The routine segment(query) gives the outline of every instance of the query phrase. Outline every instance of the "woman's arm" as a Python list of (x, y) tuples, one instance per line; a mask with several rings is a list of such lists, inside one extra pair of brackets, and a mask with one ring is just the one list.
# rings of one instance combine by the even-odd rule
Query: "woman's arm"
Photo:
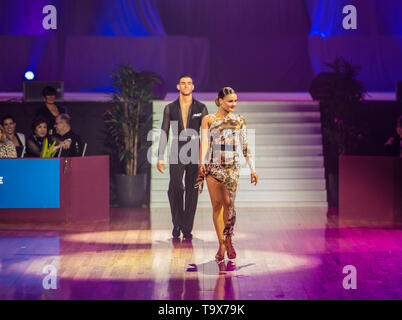
[(241, 119), (240, 132), (240, 141), (243, 155), (245, 158), (248, 165), (250, 169), (251, 173), (255, 173), (255, 169), (251, 151), (247, 138), (247, 129), (245, 121), (242, 117)]
[(27, 154), (31, 156), (40, 157), (41, 151), (40, 147), (30, 138), (27, 141)]
[(208, 126), (209, 116), (207, 115), (203, 117), (201, 125), (201, 139), (199, 157), (199, 163), (202, 164), (206, 164), (207, 162), (206, 156), (207, 156), (209, 144), (208, 143)]
[(208, 138), (209, 134), (208, 125), (209, 118), (207, 114), (202, 118), (201, 129), (201, 138), (199, 154), (199, 174), (197, 178), (197, 182), (194, 186), (199, 189), (199, 193), (202, 193), (204, 181), (204, 179), (207, 174), (207, 170), (205, 166), (206, 163), (208, 162), (206, 158), (208, 153), (209, 143)]

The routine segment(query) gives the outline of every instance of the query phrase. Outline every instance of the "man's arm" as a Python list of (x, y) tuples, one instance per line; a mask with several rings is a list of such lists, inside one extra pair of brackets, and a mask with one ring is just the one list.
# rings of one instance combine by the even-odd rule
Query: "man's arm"
[(164, 154), (168, 140), (169, 136), (170, 122), (170, 107), (171, 106), (167, 105), (164, 110), (163, 118), (160, 135), (158, 151), (158, 160), (164, 160)]
[(204, 165), (208, 163), (208, 159), (206, 159), (208, 153), (209, 147), (209, 139), (208, 122), (209, 120), (207, 116), (202, 118), (201, 131), (201, 139), (199, 155), (199, 161), (200, 165)]

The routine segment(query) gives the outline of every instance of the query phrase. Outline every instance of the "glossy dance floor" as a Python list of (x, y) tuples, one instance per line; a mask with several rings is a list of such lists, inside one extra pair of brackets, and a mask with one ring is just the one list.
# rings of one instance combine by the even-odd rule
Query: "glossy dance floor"
[[(172, 242), (170, 214), (166, 209), (150, 213), (146, 210), (112, 209), (110, 225), (52, 226), (0, 224), (0, 299), (227, 299), (402, 299), (402, 229), (337, 228), (336, 219), (328, 217), (324, 209), (281, 209), (239, 209), (234, 243), (239, 255), (235, 262), (227, 261), (219, 268), (214, 259), (217, 247), (210, 211), (197, 211), (193, 243)], [(344, 277), (343, 268), (349, 264), (356, 268), (356, 289), (344, 290), (343, 283)]]

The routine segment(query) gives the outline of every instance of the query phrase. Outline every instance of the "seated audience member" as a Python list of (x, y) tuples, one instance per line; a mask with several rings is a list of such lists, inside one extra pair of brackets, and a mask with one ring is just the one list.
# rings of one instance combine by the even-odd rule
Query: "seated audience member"
[(397, 120), (396, 129), (393, 136), (388, 139), (385, 144), (386, 154), (390, 156), (398, 156), (402, 157), (402, 146), (401, 142), (402, 136), (402, 116), (400, 116)]
[(16, 123), (14, 118), (10, 115), (7, 115), (2, 118), (1, 124), (3, 125), (7, 139), (13, 143), (16, 149), (17, 155), (17, 157), (21, 157), (23, 150), (25, 146), (25, 138), (24, 134), (15, 132), (16, 127)]
[[(47, 124), (47, 120), (42, 117), (38, 117), (33, 120), (32, 126), (32, 130), (33, 134), (27, 139), (26, 157), (40, 157), (40, 156), (45, 138), (47, 138), (50, 145), (55, 141), (48, 135)], [(61, 147), (59, 145), (55, 145), (55, 151)]]
[(58, 91), (52, 87), (48, 86), (43, 89), (42, 94), (45, 101), (45, 105), (41, 107), (36, 110), (36, 117), (43, 117), (47, 120), (48, 126), (48, 132), (50, 136), (54, 134), (53, 130), (55, 122), (55, 118), (62, 113), (66, 113), (66, 107), (57, 106), (55, 103), (56, 96)]
[(75, 134), (71, 129), (71, 117), (67, 114), (62, 114), (56, 117), (55, 127), (57, 133), (54, 137), (55, 140), (59, 142), (62, 148), (61, 157), (70, 157), (81, 156), (82, 152), (82, 145), (83, 147), (82, 141), (79, 135)]
[(7, 139), (4, 128), (0, 125), (0, 158), (16, 158), (17, 156), (16, 149), (13, 143)]

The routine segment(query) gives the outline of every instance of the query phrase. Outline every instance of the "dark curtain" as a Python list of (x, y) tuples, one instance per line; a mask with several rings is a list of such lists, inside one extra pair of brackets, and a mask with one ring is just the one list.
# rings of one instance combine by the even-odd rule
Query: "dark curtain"
[[(360, 77), (368, 90), (375, 91), (394, 90), (396, 81), (402, 79), (402, 1), (398, 0), (271, 0), (256, 0), (252, 1), (240, 0), (210, 0), (198, 1), (176, 0), (167, 1), (155, 0), (167, 34), (207, 37), (211, 43), (211, 57), (209, 91), (215, 91), (225, 85), (231, 85), (241, 91), (306, 91), (314, 74), (325, 70), (324, 63), (333, 61), (336, 56), (342, 56), (353, 63), (362, 66)], [(345, 15), (341, 11), (345, 5), (354, 5), (357, 10), (357, 30), (345, 30), (342, 26), (342, 21)]]
[[(65, 80), (65, 65), (67, 57), (67, 47), (68, 39), (75, 36), (133, 37), (162, 37), (166, 35), (157, 11), (153, 5), (152, 0), (29, 0), (1, 0), (0, 5), (0, 91), (22, 91), (23, 74), (28, 70), (34, 71), (37, 80), (44, 81)], [(45, 15), (41, 12), (46, 5), (54, 5), (57, 10), (57, 30), (46, 30), (41, 26)], [(74, 85), (74, 90), (84, 91), (89, 90), (93, 87), (98, 87), (98, 83), (92, 83), (89, 87), (81, 80)], [(88, 51), (84, 53), (80, 47), (74, 47), (73, 51), (102, 57), (102, 52), (94, 52), (92, 47), (85, 47)], [(83, 74), (90, 73), (91, 69), (86, 70), (81, 68), (73, 78), (82, 79)], [(129, 48), (135, 50), (146, 58), (148, 48)], [(109, 80), (108, 76), (103, 78), (102, 86), (107, 87)], [(139, 61), (131, 61), (135, 65), (143, 66), (143, 62), (140, 58)], [(95, 68), (103, 68), (104, 63), (100, 62)], [(105, 70), (108, 75), (113, 70)], [(67, 86), (65, 90), (73, 90)]]
[[(148, 47), (127, 47), (126, 43), (121, 47), (125, 50), (136, 51), (133, 64), (146, 67), (152, 62), (149, 57), (160, 51), (155, 66), (162, 66), (156, 72), (174, 77), (174, 70), (197, 73), (198, 89), (215, 92), (224, 86), (229, 85), (240, 91), (307, 91), (314, 75), (325, 70), (324, 63), (333, 61), (336, 56), (342, 56), (351, 62), (362, 67), (359, 77), (370, 91), (394, 90), (396, 81), (402, 78), (402, 1), (398, 0), (206, 0), (199, 1), (182, 0), (1, 0), (0, 8), (0, 90), (21, 90), (22, 74), (29, 68), (37, 74), (37, 80), (70, 80), (110, 64), (106, 59), (118, 62), (120, 44), (108, 53), (102, 62), (102, 53), (88, 47), (89, 53), (97, 56), (98, 65), (85, 69), (73, 64), (73, 70), (81, 71), (66, 78), (66, 63), (71, 67), (71, 57), (82, 48), (67, 46), (73, 38), (85, 36), (98, 37), (109, 38), (152, 37), (160, 40), (167, 36), (180, 36), (180, 45), (167, 45), (161, 40), (159, 46), (154, 43)], [(42, 8), (48, 4), (56, 5), (58, 12), (58, 30), (45, 32), (42, 27)], [(357, 30), (346, 30), (342, 28), (343, 6), (352, 4), (357, 8)], [(74, 89), (87, 90), (91, 87), (100, 87), (98, 83), (84, 83), (74, 82)], [(178, 68), (171, 63), (172, 59), (181, 59), (190, 55)], [(169, 71), (161, 64), (162, 59), (169, 65)]]
[(159, 16), (158, 12), (153, 5), (151, 0), (63, 0), (68, 2), (68, 33), (74, 35), (109, 36), (135, 36), (139, 37), (158, 36), (165, 36), (165, 31)]
[(177, 0), (158, 0), (154, 2), (158, 10), (166, 31), (170, 35), (182, 35), (208, 38), (210, 42), (210, 61), (209, 72), (208, 91), (218, 91), (221, 87), (229, 85), (240, 91), (306, 91), (313, 76), (308, 53), (308, 36), (310, 29), (310, 24), (303, 0), (255, 0), (251, 1), (243, 0), (207, 0), (199, 1)]
[(110, 72), (115, 69), (117, 65), (129, 63), (137, 70), (146, 70), (156, 72), (165, 80), (168, 92), (175, 92), (179, 76), (190, 72), (199, 91), (206, 88), (208, 76), (208, 69), (204, 67), (209, 65), (209, 45), (206, 39), (173, 36), (169, 37), (97, 37), (71, 36), (67, 40), (64, 68), (65, 87), (70, 91), (95, 91), (104, 92), (110, 90)]
[[(338, 56), (342, 56), (353, 64), (361, 67), (359, 79), (363, 81), (366, 89), (370, 91), (388, 91), (395, 90), (395, 82), (402, 79), (402, 22), (402, 0), (329, 0), (325, 1), (317, 0), (305, 0), (311, 21), (311, 27), (309, 43), (309, 52), (312, 65), (315, 73), (328, 70), (324, 64), (332, 61)], [(357, 12), (357, 30), (345, 30), (342, 26), (343, 15), (342, 8), (346, 5), (355, 5)]]
[(77, 35), (116, 36), (164, 36), (165, 32), (157, 11), (154, 6), (151, 0), (37, 0), (2, 0), (0, 3), (0, 34), (7, 35), (49, 35), (48, 31), (43, 29), (42, 25), (42, 21), (45, 15), (41, 12), (46, 5), (53, 5), (57, 8), (58, 31), (68, 35), (72, 34)]

